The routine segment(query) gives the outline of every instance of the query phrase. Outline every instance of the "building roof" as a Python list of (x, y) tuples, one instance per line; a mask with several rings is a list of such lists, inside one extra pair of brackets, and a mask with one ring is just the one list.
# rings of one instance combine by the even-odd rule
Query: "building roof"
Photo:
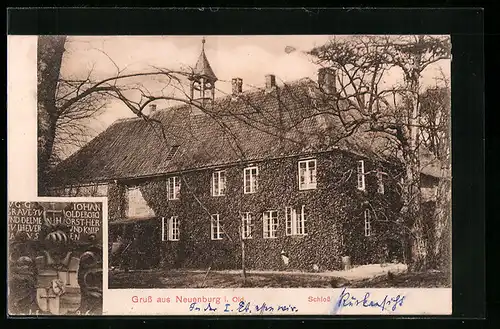
[[(332, 151), (338, 149), (366, 157), (375, 157), (388, 161), (394, 161), (394, 157), (385, 153), (386, 147), (381, 140), (368, 134), (353, 135), (335, 143), (330, 140), (338, 124), (320, 115), (314, 115), (315, 107), (309, 93), (314, 92), (316, 83), (309, 79), (303, 79), (283, 85), (271, 91), (259, 89), (245, 92), (237, 96), (228, 96), (216, 99), (212, 105), (206, 109), (207, 113), (197, 114), (195, 105), (185, 104), (155, 112), (151, 117), (154, 121), (146, 121), (139, 118), (118, 120), (74, 154), (56, 166), (53, 187), (149, 177), (202, 168), (223, 166), (236, 163), (247, 162)], [(327, 129), (329, 134), (322, 134)]]

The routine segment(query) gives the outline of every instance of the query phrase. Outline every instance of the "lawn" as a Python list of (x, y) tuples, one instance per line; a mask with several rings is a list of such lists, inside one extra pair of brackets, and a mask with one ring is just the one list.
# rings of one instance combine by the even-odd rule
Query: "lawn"
[(349, 279), (328, 275), (323, 275), (316, 273), (282, 273), (278, 272), (270, 273), (259, 273), (251, 272), (247, 274), (247, 283), (243, 283), (241, 274), (235, 271), (212, 271), (208, 273), (191, 270), (154, 270), (150, 271), (135, 271), (126, 273), (122, 271), (114, 271), (109, 273), (109, 289), (136, 288), (239, 288), (243, 287), (268, 288), (332, 288), (349, 286), (355, 288), (416, 287), (426, 288), (435, 287), (450, 287), (449, 276), (442, 272), (432, 272), (384, 274), (371, 278), (359, 279)]

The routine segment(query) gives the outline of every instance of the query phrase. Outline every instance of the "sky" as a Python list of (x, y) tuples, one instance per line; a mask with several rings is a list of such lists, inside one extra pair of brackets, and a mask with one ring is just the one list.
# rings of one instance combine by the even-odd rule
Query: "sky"
[[(218, 79), (216, 86), (223, 94), (231, 92), (231, 78), (238, 77), (243, 79), (243, 90), (263, 86), (266, 74), (275, 74), (278, 83), (291, 81), (306, 77), (316, 80), (318, 68), (304, 52), (327, 42), (331, 36), (323, 35), (302, 35), (270, 36), (206, 36), (205, 53)], [(116, 74), (117, 68), (124, 69), (123, 74), (151, 69), (152, 66), (176, 70), (194, 66), (201, 50), (203, 36), (73, 36), (68, 38), (61, 71), (62, 76), (80, 78), (86, 76), (92, 69), (92, 78), (97, 79)], [(91, 123), (94, 130), (99, 133), (119, 118), (133, 117), (133, 113), (120, 102), (111, 103), (98, 119)], [(433, 70), (440, 68), (449, 75), (450, 67), (449, 61), (430, 68), (429, 78), (436, 74)], [(297, 50), (290, 53), (284, 52), (288, 45)], [(159, 83), (148, 81), (148, 83)]]

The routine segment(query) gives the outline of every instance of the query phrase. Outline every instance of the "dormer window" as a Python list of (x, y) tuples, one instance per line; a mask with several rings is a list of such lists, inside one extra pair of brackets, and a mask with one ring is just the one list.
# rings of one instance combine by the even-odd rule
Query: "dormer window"
[(311, 159), (307, 160), (303, 160), (298, 162), (299, 179), (299, 190), (303, 190), (316, 189), (317, 185), (316, 177), (317, 169), (316, 163), (316, 159)]

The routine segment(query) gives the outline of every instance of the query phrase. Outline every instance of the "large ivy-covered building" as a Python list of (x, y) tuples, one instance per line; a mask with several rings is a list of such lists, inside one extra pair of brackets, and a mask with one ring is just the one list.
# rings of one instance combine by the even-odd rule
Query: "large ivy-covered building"
[(334, 73), (321, 68), (317, 81), (305, 79), (278, 85), (274, 75), (265, 76), (265, 88), (244, 91), (241, 78), (232, 79), (234, 93), (220, 97), (215, 96), (217, 79), (203, 50), (190, 78), (191, 102), (161, 110), (151, 105), (150, 122), (139, 118), (118, 120), (89, 143), (56, 167), (53, 191), (55, 195), (108, 196), (109, 241), (127, 241), (132, 244), (126, 258), (132, 261), (135, 268), (167, 267), (230, 269), (241, 268), (243, 247), (246, 267), (250, 269), (269, 269), (332, 270), (342, 268), (342, 257), (349, 256), (353, 264), (377, 263), (403, 259), (407, 250), (405, 235), (397, 220), (401, 174), (396, 159), (384, 155), (383, 148), (372, 139), (354, 135), (335, 142), (333, 136), (338, 123), (323, 115), (317, 115), (318, 101), (318, 87), (335, 90)]

